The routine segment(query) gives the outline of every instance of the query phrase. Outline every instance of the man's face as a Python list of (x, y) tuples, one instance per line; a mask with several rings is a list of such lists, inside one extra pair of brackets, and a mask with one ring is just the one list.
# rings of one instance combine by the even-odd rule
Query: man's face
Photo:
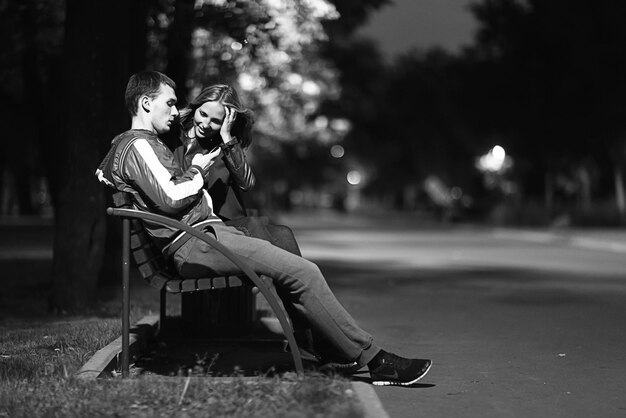
[(177, 99), (175, 92), (169, 85), (161, 84), (159, 92), (151, 101), (150, 111), (152, 126), (157, 134), (162, 134), (168, 132), (171, 128), (171, 126), (179, 112), (176, 107)]

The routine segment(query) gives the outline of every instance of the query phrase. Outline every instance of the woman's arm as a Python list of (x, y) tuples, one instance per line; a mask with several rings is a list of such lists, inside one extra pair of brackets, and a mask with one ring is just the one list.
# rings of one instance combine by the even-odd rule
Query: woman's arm
[(230, 174), (233, 184), (243, 191), (249, 191), (255, 184), (256, 179), (246, 159), (244, 151), (236, 137), (231, 135), (231, 129), (237, 116), (237, 112), (225, 105), (225, 117), (220, 130), (220, 134), (223, 141), (220, 146), (224, 154), (224, 158), (225, 164)]
[(235, 137), (233, 140), (220, 145), (224, 154), (225, 165), (229, 171), (233, 184), (243, 191), (249, 191), (255, 184), (256, 180), (249, 164), (246, 159), (244, 151)]

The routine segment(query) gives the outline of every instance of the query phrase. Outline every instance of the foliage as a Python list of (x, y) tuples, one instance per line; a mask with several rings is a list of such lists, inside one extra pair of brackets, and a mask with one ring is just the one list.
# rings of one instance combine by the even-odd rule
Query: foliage
[[(382, 100), (387, 84), (387, 68), (374, 41), (357, 37), (354, 33), (358, 27), (366, 22), (369, 16), (380, 8), (390, 3), (386, 0), (369, 0), (365, 1), (345, 0), (332, 0), (340, 15), (339, 19), (325, 22), (325, 26), (333, 42), (324, 45), (323, 55), (338, 69), (338, 78), (342, 93), (338, 97), (325, 99), (321, 112), (331, 121), (342, 121), (347, 130), (333, 137), (329, 143), (341, 141), (346, 154), (340, 159), (331, 163), (334, 180), (328, 182), (335, 193), (340, 192), (345, 193), (347, 185), (345, 181), (346, 173), (352, 170), (356, 170), (363, 175), (366, 182), (383, 174), (379, 168), (382, 162), (380, 145), (387, 126), (384, 122), (384, 115), (388, 108)], [(326, 158), (319, 160), (319, 165), (328, 165), (328, 152)]]
[[(32, 198), (31, 189), (34, 183), (38, 183), (44, 174), (47, 161), (42, 161), (41, 155), (46, 155), (49, 145), (40, 140), (39, 133), (46, 125), (46, 107), (42, 101), (49, 87), (51, 74), (58, 66), (62, 52), (64, 19), (63, 0), (33, 0), (23, 1), (7, 0), (0, 3), (0, 87), (0, 94), (3, 99), (0, 105), (0, 120), (6, 140), (3, 145), (3, 152), (0, 156), (0, 177), (6, 176), (1, 186), (14, 187), (20, 212), (24, 214), (33, 214), (37, 212), (37, 202)], [(30, 115), (35, 98), (41, 107), (34, 118)], [(1, 202), (4, 210), (7, 193), (3, 193)]]
[(25, 100), (29, 92), (28, 80), (25, 79), (32, 70), (29, 66), (34, 65), (38, 67), (35, 74), (45, 79), (50, 62), (61, 55), (63, 44), (64, 0), (29, 0), (24, 2), (10, 1), (5, 1), (0, 4), (0, 60), (3, 64), (0, 68), (0, 90), (4, 98), (3, 104), (7, 99), (14, 104), (19, 103)]
[[(328, 39), (321, 22), (338, 18), (337, 10), (325, 0), (269, 0), (263, 1), (239, 0), (200, 0), (195, 2), (194, 9), (185, 25), (190, 28), (189, 50), (186, 56), (189, 61), (189, 70), (184, 79), (177, 81), (189, 91), (188, 97), (194, 97), (202, 87), (216, 83), (229, 83), (235, 85), (242, 94), (245, 103), (254, 110), (257, 116), (256, 130), (261, 146), (272, 147), (267, 139), (294, 141), (304, 139), (313, 139), (321, 132), (311, 120), (318, 108), (320, 101), (327, 97), (335, 97), (339, 91), (335, 69), (319, 55), (319, 46)], [(151, 30), (152, 50), (162, 50), (151, 54), (157, 59), (155, 66), (165, 68), (163, 64), (158, 65), (158, 59), (163, 59), (166, 53), (164, 40), (173, 17), (171, 9), (178, 7), (181, 2), (168, 2), (154, 22), (155, 30)]]

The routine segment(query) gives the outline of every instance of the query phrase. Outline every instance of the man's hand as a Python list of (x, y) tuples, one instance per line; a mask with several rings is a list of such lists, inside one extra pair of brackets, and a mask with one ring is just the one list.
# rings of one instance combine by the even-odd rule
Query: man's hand
[(220, 129), (220, 133), (221, 137), (225, 144), (232, 141), (233, 137), (232, 138), (231, 132), (232, 126), (236, 118), (237, 114), (235, 110), (228, 107), (229, 106), (224, 106), (225, 112), (225, 116), (222, 125)]
[(210, 152), (206, 154), (196, 154), (192, 159), (192, 164), (200, 167), (206, 172), (210, 166), (214, 164), (221, 151), (222, 150), (218, 147)]

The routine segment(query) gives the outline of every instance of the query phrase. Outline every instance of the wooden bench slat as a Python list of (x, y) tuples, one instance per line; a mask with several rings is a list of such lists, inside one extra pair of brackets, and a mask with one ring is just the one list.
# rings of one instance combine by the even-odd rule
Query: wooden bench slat
[(170, 293), (180, 293), (181, 289), (181, 285), (182, 281), (177, 279), (170, 279), (165, 285), (165, 290)]
[(212, 278), (212, 288), (214, 289), (218, 289), (227, 287), (226, 277), (220, 276), (221, 277), (216, 277)]
[(136, 231), (144, 231), (144, 229), (142, 221), (138, 219), (131, 219), (131, 229), (135, 230)]
[(153, 258), (153, 254), (151, 250), (150, 249), (145, 247), (142, 247), (138, 249), (133, 251), (133, 257), (135, 261), (138, 265), (141, 264), (145, 263)]
[(142, 247), (148, 245), (152, 245), (145, 233), (132, 232), (131, 234), (130, 241), (130, 245), (131, 249), (141, 248)]
[(212, 279), (210, 278), (201, 278), (199, 279), (198, 279), (196, 284), (197, 286), (197, 290), (208, 290), (212, 289)]
[(166, 286), (166, 285), (172, 278), (168, 275), (161, 272), (152, 276), (148, 281), (151, 287), (153, 287), (160, 290), (161, 289)]
[(144, 279), (148, 280), (153, 276), (158, 273), (160, 273), (162, 269), (161, 269), (159, 265), (152, 260), (137, 266), (141, 274)]
[(186, 279), (182, 281), (181, 286), (181, 292), (189, 292), (196, 291), (197, 289), (196, 279)]
[(241, 287), (243, 284), (243, 282), (241, 278), (237, 276), (229, 276), (228, 279), (228, 286), (231, 287)]

